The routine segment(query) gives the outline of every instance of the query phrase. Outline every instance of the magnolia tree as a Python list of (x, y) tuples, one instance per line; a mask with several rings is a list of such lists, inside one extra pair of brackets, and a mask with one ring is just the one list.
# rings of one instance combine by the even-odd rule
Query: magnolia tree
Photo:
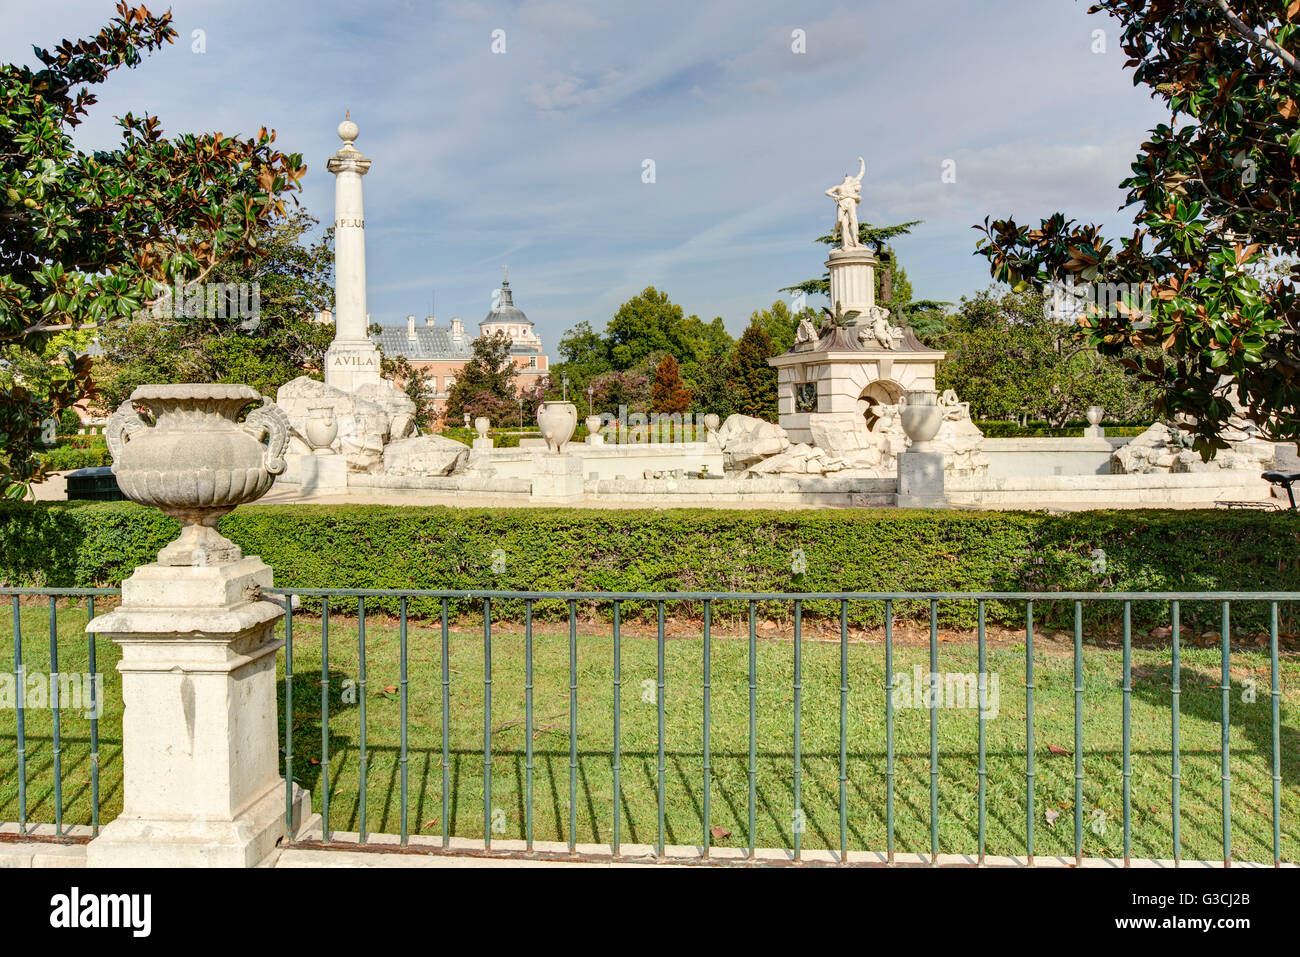
[(1271, 277), (1257, 267), (1263, 259), (1293, 255), (1300, 247), (1300, 96), (1300, 0), (1104, 0), (1090, 9), (1113, 16), (1135, 80), (1168, 106), (1171, 119), (1152, 130), (1123, 182), (1134, 217), (1133, 234), (1114, 240), (1057, 212), (1031, 228), (1010, 220), (984, 221), (978, 253), (987, 257), (993, 277), (1019, 286), (1065, 284), (1103, 290), (1076, 319), (1080, 334), (1104, 353), (1119, 356), (1132, 374), (1157, 384), (1159, 412), (1189, 417), (1197, 448), (1206, 458), (1225, 444), (1220, 434), (1232, 413), (1233, 386), (1248, 415), (1273, 439), (1300, 440), (1300, 327), (1295, 270)]
[(258, 253), (258, 230), (284, 214), (284, 197), (296, 189), (305, 170), (298, 155), (283, 155), (272, 147), (276, 135), (264, 128), (247, 140), (216, 133), (164, 137), (157, 117), (127, 114), (118, 120), (123, 139), (116, 149), (85, 154), (74, 146), (72, 133), (97, 100), (91, 90), (117, 68), (139, 66), (143, 55), (175, 39), (170, 17), (121, 3), (110, 23), (89, 39), (62, 42), (52, 50), (34, 49), (42, 68), (0, 63), (0, 331), (0, 360), (12, 365), (16, 356), (46, 356), (50, 370), (37, 387), (25, 378), (0, 395), (0, 487), (16, 490), (35, 472), (33, 450), (40, 436), (42, 421), (85, 396), (91, 388), (89, 359), (70, 348), (50, 356), (54, 335), (123, 319), (158, 300), (165, 289), (200, 282), (222, 263), (250, 263)]

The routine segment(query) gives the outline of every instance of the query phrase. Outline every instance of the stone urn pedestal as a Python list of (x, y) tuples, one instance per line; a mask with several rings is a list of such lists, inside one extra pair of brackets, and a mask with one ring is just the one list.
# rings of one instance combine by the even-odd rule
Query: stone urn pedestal
[(605, 438), (600, 432), (602, 425), (602, 420), (600, 415), (592, 415), (588, 416), (584, 421), (588, 431), (584, 444), (591, 446), (603, 446), (605, 443)]
[(215, 530), (218, 517), (264, 494), (280, 468), (289, 426), (282, 410), (267, 404), (239, 422), (241, 410), (261, 396), (245, 386), (201, 385), (141, 386), (113, 417), (107, 431), (119, 484), (130, 499), (157, 507), (187, 523), (180, 538), (160, 551), (158, 562), (139, 566), (122, 584), (122, 605), (91, 620), (86, 629), (120, 645), (123, 706), (123, 810), (87, 847), (87, 865), (94, 867), (252, 867), (268, 857), (287, 828), (297, 828), (310, 811), (309, 795), (295, 786), (289, 793), (279, 773), (276, 655), (282, 643), (274, 634), (284, 608), (260, 596), (273, 582), (272, 570), (256, 556), (247, 556)]
[(898, 415), (911, 444), (908, 449), (897, 456), (897, 483), (896, 506), (907, 508), (944, 508), (948, 506), (944, 484), (944, 454), (933, 442), (943, 422), (944, 410), (939, 404), (937, 391), (919, 390), (906, 393)]
[(537, 414), (537, 421), (549, 451), (534, 456), (534, 471), (529, 502), (561, 504), (580, 500), (583, 495), (583, 483), (581, 471), (581, 459), (563, 451), (575, 431), (577, 422), (577, 409), (573, 403), (562, 401), (547, 401), (540, 405)]

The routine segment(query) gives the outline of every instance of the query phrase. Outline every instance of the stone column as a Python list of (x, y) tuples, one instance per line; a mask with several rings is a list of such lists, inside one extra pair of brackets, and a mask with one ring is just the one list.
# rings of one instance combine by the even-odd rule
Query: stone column
[(856, 310), (864, 315), (875, 303), (874, 268), (878, 261), (867, 247), (858, 246), (845, 249), (838, 248), (831, 251), (825, 264), (830, 274), (830, 300), (832, 309), (847, 312)]
[(336, 333), (325, 359), (325, 382), (350, 393), (362, 384), (380, 382), (380, 353), (369, 337), (367, 328), (365, 240), (362, 177), (370, 170), (371, 160), (363, 156), (353, 145), (358, 135), (358, 127), (348, 118), (337, 128), (343, 146), (327, 160), (326, 168), (336, 177), (335, 196), (336, 210), (335, 215)]

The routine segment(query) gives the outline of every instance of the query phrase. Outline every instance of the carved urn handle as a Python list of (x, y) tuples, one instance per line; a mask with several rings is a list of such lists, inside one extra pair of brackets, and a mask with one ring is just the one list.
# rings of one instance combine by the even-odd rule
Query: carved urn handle
[(131, 435), (151, 425), (150, 421), (136, 409), (132, 401), (128, 400), (120, 404), (108, 421), (104, 431), (106, 443), (113, 461), (112, 470), (116, 475), (118, 461), (125, 444), (129, 441)]
[(270, 475), (278, 475), (284, 472), (286, 467), (283, 455), (287, 445), (291, 428), (290, 421), (285, 411), (268, 396), (262, 396), (263, 404), (246, 417), (243, 427), (260, 442), (266, 436), (266, 447), (264, 455), (264, 466)]

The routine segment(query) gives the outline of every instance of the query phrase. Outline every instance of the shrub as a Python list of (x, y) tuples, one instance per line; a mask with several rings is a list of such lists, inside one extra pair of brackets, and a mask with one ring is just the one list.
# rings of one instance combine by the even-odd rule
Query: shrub
[(102, 442), (84, 447), (74, 444), (61, 443), (46, 452), (40, 454), (38, 458), (44, 471), (60, 471), (112, 465), (112, 458), (106, 445)]
[[(882, 510), (757, 511), (745, 510), (453, 509), (441, 506), (244, 506), (221, 521), (221, 532), (274, 567), (278, 585), (290, 587), (566, 591), (1121, 591), (1300, 590), (1300, 520), (1290, 514), (1204, 510), (1049, 513)], [(63, 586), (115, 585), (177, 534), (178, 525), (155, 510), (128, 503), (2, 503), (0, 507), (0, 582), (12, 585)], [(1219, 611), (1215, 603), (1184, 601), (1181, 614), (1189, 636), (1217, 626)], [(1035, 604), (1036, 624), (1069, 627), (1072, 602), (1043, 600)], [(1024, 603), (988, 601), (988, 621), (1018, 628), (1024, 625)], [(941, 602), (942, 623), (967, 628), (976, 620), (975, 601)], [(1233, 606), (1233, 626), (1260, 630), (1266, 624), (1267, 606), (1242, 602)], [(1134, 623), (1145, 628), (1168, 620), (1168, 605), (1142, 601), (1133, 605)], [(1087, 626), (1113, 626), (1121, 614), (1119, 601), (1087, 605)], [(851, 602), (850, 619), (856, 625), (880, 623), (881, 602)], [(805, 619), (838, 616), (838, 602), (808, 599)], [(925, 620), (926, 601), (896, 601), (897, 618)], [(521, 618), (521, 600), (492, 602), (494, 620)], [(789, 619), (792, 602), (760, 602), (763, 617)], [(715, 618), (735, 618), (748, 614), (742, 602), (717, 601)], [(654, 617), (653, 603), (625, 601), (624, 618)], [(438, 614), (437, 600), (411, 600), (412, 616)], [(481, 612), (481, 599), (453, 599), (452, 613)], [(537, 617), (556, 618), (566, 613), (561, 601), (536, 606)], [(610, 603), (581, 602), (583, 614), (609, 615)], [(372, 598), (366, 607), (395, 613), (397, 600)], [(807, 571), (792, 572), (797, 548), (802, 550)], [(493, 574), (492, 563), (504, 553), (505, 572)], [(1097, 548), (1105, 553), (1105, 571), (1096, 572)], [(356, 604), (338, 598), (330, 604), (342, 611)], [(669, 602), (669, 613), (686, 610), (685, 602)]]

